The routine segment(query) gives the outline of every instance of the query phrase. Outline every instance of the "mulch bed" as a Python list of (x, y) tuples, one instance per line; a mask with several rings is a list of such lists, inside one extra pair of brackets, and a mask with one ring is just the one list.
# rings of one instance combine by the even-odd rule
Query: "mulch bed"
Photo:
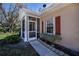
[[(20, 45), (16, 44), (10, 44), (12, 45), (8, 44), (4, 44), (0, 45), (0, 56), (38, 56), (38, 54), (37, 53), (29, 43), (25, 44), (28, 46), (21, 46), (21, 43)], [(16, 46), (15, 47), (15, 45), (16, 45)]]
[(55, 48), (61, 51), (62, 51), (67, 54), (71, 56), (79, 56), (79, 52), (75, 51), (72, 50), (65, 47), (58, 44), (47, 41), (41, 38), (41, 40), (45, 42), (50, 45), (52, 45), (53, 44)]

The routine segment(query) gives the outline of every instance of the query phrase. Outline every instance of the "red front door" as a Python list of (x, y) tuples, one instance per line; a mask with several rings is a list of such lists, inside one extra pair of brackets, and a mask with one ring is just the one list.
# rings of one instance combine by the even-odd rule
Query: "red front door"
[(55, 23), (56, 27), (55, 25), (56, 33), (58, 35), (62, 34), (61, 33), (61, 17), (59, 16), (58, 15), (55, 19)]

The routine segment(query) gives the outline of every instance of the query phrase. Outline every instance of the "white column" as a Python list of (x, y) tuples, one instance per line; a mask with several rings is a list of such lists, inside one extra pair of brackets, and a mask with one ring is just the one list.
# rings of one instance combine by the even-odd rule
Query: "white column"
[(28, 34), (27, 29), (27, 15), (25, 15), (25, 33), (24, 31), (25, 35), (24, 41), (27, 42), (27, 32)]
[(21, 20), (21, 39), (22, 37), (22, 18)]
[(53, 33), (55, 36), (55, 30), (56, 32), (55, 25), (55, 17), (53, 17)]
[(37, 19), (36, 17), (36, 23), (35, 21), (36, 25), (35, 23), (36, 33), (36, 40), (37, 38)]
[(47, 22), (48, 20), (45, 21), (45, 27), (44, 25), (45, 29), (45, 33), (47, 33)]
[(21, 15), (22, 11), (23, 10), (19, 9), (19, 18), (21, 25), (20, 23), (21, 30), (20, 28), (21, 32), (21, 37), (23, 40), (22, 33), (23, 33), (22, 30), (22, 19), (23, 21), (22, 14)]

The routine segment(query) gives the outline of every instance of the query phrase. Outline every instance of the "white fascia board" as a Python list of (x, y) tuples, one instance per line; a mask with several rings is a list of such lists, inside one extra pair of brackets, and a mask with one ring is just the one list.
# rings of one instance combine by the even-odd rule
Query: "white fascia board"
[(39, 13), (36, 12), (29, 9), (23, 8), (23, 9), (26, 13), (27, 14), (33, 14), (39, 16)]
[(41, 15), (44, 13), (51, 11), (50, 10), (54, 11), (58, 9), (62, 8), (72, 3), (54, 3), (56, 4), (51, 4), (48, 8), (44, 9), (41, 13)]

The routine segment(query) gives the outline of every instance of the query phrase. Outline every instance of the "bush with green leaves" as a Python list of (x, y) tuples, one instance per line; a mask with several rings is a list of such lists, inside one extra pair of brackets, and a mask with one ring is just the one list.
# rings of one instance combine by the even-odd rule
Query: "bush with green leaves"
[(40, 39), (41, 38), (44, 40), (46, 40), (53, 43), (57, 41), (63, 40), (62, 39), (60, 35), (51, 35), (43, 33), (43, 34), (40, 35)]
[(20, 37), (19, 34), (13, 34), (15, 35), (10, 35), (6, 37), (5, 38), (0, 40), (1, 41), (3, 41), (5, 43), (11, 43), (9, 44), (18, 43), (20, 41)]

